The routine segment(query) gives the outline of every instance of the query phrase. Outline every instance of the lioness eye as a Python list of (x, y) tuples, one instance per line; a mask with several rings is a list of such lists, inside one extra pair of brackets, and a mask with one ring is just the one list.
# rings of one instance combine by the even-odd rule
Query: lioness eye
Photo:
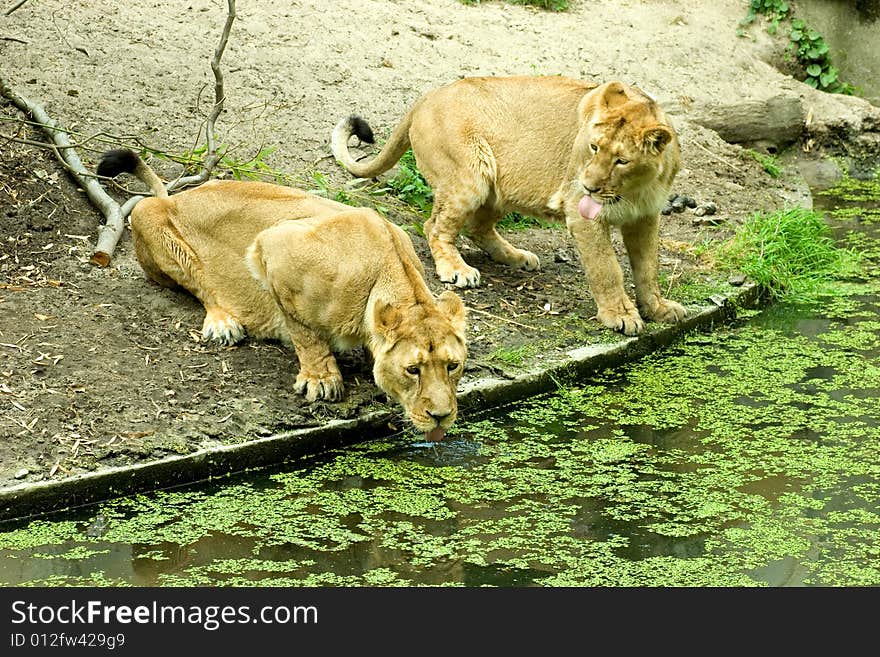
[(629, 160), (628, 160), (621, 158), (617, 158), (615, 163), (618, 165), (625, 165), (629, 163)]
[(406, 372), (412, 375), (417, 375), (420, 373), (420, 369), (418, 365), (414, 365), (406, 367)]
[(597, 144), (593, 143), (591, 143), (590, 146), (591, 149), (593, 153), (599, 152), (598, 151), (599, 149)]
[(450, 373), (451, 372), (455, 371), (459, 366), (459, 362), (451, 362), (447, 365), (447, 369)]

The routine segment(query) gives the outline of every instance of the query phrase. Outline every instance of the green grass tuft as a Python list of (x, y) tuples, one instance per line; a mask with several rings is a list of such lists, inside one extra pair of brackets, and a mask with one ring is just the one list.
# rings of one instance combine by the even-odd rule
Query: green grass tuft
[(831, 290), (834, 282), (859, 273), (860, 259), (855, 252), (836, 246), (829, 226), (820, 214), (800, 207), (767, 214), (759, 213), (751, 216), (740, 228), (731, 240), (720, 245), (716, 253), (720, 266), (741, 271), (767, 290), (774, 299), (808, 300)]
[(746, 149), (745, 152), (747, 154), (760, 164), (761, 164), (764, 170), (773, 178), (778, 178), (782, 172), (782, 168), (775, 156), (767, 154), (760, 153), (751, 149)]

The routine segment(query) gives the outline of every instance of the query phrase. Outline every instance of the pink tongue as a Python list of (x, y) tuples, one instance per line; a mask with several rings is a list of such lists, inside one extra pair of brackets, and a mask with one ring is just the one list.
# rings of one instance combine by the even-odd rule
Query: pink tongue
[(584, 218), (591, 219), (595, 219), (602, 209), (603, 204), (596, 201), (590, 196), (585, 195), (579, 202), (578, 207), (579, 212)]
[(438, 425), (438, 426), (433, 429), (425, 434), (426, 441), (440, 441), (444, 438), (445, 434), (445, 429)]

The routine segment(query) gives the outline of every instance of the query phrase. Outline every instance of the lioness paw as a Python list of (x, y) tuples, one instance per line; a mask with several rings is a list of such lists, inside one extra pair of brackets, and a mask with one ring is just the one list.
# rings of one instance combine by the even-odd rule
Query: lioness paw
[(481, 278), (479, 270), (465, 264), (459, 268), (445, 267), (441, 267), (438, 263), (437, 268), (437, 274), (441, 281), (445, 283), (450, 283), (460, 288), (475, 287), (479, 287)]
[(605, 310), (600, 310), (597, 314), (597, 319), (606, 327), (629, 336), (640, 334), (644, 331), (645, 327), (644, 321), (636, 310), (624, 313), (615, 311)]
[(517, 250), (517, 254), (519, 261), (518, 267), (527, 271), (533, 271), (540, 268), (540, 260), (537, 255), (529, 251), (519, 249), (521, 250)]
[(340, 375), (329, 374), (323, 377), (311, 376), (300, 373), (297, 377), (294, 386), (294, 391), (304, 396), (307, 402), (311, 403), (319, 399), (325, 400), (333, 402), (341, 400), (343, 392), (343, 383)]
[(645, 313), (648, 318), (656, 322), (673, 323), (677, 323), (683, 320), (687, 315), (687, 310), (679, 303), (662, 298), (659, 304), (651, 313)]
[(207, 341), (213, 340), (225, 345), (229, 345), (234, 344), (242, 340), (245, 336), (245, 329), (237, 320), (224, 312), (215, 310), (208, 312), (203, 322), (202, 337)]

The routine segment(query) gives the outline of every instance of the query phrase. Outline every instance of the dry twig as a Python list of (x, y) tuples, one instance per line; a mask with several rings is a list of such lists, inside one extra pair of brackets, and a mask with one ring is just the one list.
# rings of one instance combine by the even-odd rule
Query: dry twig
[(4, 16), (8, 16), (10, 15), (19, 8), (27, 2), (27, 0), (19, 0), (19, 2), (18, 2), (5, 12)]
[(519, 322), (484, 311), (472, 307), (468, 307), (467, 310), (469, 312), (473, 312), (487, 316), (492, 318), (498, 320), (512, 324), (517, 326), (531, 330), (537, 330), (536, 328)]
[(211, 65), (215, 81), (215, 98), (213, 107), (207, 118), (205, 129), (206, 134), (207, 150), (204, 161), (202, 171), (192, 176), (180, 177), (168, 185), (169, 192), (182, 187), (201, 184), (206, 181), (223, 155), (217, 153), (214, 130), (216, 121), (223, 110), (225, 99), (224, 79), (219, 65), (226, 47), (233, 23), (236, 17), (235, 0), (227, 0), (227, 16), (219, 43), (215, 50)]

